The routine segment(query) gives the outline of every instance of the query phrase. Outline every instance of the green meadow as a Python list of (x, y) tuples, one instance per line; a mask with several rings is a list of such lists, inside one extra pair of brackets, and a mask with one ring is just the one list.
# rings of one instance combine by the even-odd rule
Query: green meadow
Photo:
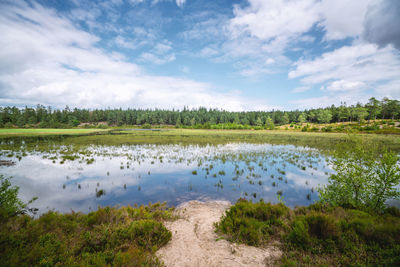
[(0, 138), (2, 137), (13, 136), (32, 136), (53, 135), (76, 135), (89, 134), (101, 132), (106, 131), (103, 129), (46, 129), (48, 128), (40, 129), (20, 129), (15, 128), (11, 129), (0, 129)]

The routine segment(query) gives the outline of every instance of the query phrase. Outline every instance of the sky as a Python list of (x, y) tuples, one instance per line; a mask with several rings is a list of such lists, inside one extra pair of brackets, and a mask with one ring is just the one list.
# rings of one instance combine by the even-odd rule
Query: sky
[(370, 97), (400, 99), (400, 1), (394, 0), (203, 0), (42, 0), (36, 1), (0, 0), (0, 106), (35, 106), (39, 104), (56, 108), (70, 107), (91, 108), (150, 108), (175, 109), (203, 107), (237, 111), (282, 109), (289, 110), (325, 107), (332, 105), (366, 103)]

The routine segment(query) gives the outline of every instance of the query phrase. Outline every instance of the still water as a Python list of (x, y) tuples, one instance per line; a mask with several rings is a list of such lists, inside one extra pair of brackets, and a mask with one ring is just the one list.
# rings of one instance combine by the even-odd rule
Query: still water
[(71, 152), (69, 147), (61, 145), (49, 151), (24, 151), (18, 154), (3, 149), (0, 160), (13, 160), (14, 166), (0, 166), (0, 173), (7, 177), (13, 176), (12, 183), (20, 187), (20, 197), (26, 201), (34, 197), (39, 197), (31, 206), (39, 208), (39, 214), (53, 209), (61, 212), (78, 211), (87, 212), (100, 206), (111, 205), (146, 204), (150, 202), (166, 201), (168, 205), (174, 206), (189, 200), (226, 200), (234, 202), (240, 197), (259, 201), (262, 197), (263, 201), (278, 202), (278, 197), (289, 206), (307, 205), (318, 199), (317, 186), (325, 184), (331, 170), (324, 156), (315, 149), (290, 145), (253, 144), (248, 143), (232, 143), (228, 144), (210, 145), (147, 144), (114, 146), (98, 145), (89, 145), (83, 149), (78, 149)]

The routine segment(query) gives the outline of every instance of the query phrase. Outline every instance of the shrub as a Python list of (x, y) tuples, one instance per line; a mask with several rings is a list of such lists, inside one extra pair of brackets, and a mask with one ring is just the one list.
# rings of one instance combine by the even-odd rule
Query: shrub
[(144, 123), (146, 124), (143, 124), (141, 128), (144, 129), (151, 129), (151, 125), (148, 123)]
[(332, 126), (326, 126), (328, 127), (324, 127), (323, 126), (322, 131), (327, 132), (332, 132), (333, 130)]
[(250, 245), (259, 245), (264, 243), (269, 240), (271, 236), (279, 234), (283, 225), (282, 219), (288, 214), (289, 210), (287, 207), (282, 204), (273, 204), (261, 202), (255, 203), (242, 199), (240, 199), (235, 205), (230, 208), (222, 218), (220, 222), (216, 224), (217, 230), (221, 233), (225, 234), (229, 240)]
[(310, 236), (309, 236), (307, 223), (303, 220), (295, 220), (292, 225), (292, 229), (288, 235), (288, 240), (291, 245), (295, 247), (299, 247), (300, 248), (305, 249), (309, 248), (310, 242)]
[(216, 225), (218, 233), (223, 233), (228, 240), (258, 246), (263, 246), (275, 239), (279, 239), (283, 255), (279, 262), (284, 266), (334, 266), (338, 265), (351, 266), (400, 266), (400, 211), (393, 207), (380, 214), (347, 208), (335, 207), (320, 203), (316, 203), (307, 207), (296, 207), (292, 213), (284, 204), (257, 203), (241, 199), (231, 207)]
[(160, 262), (154, 256), (155, 251), (170, 240), (171, 234), (160, 221), (171, 218), (171, 211), (165, 208), (165, 204), (155, 203), (147, 206), (114, 208), (106, 207), (86, 215), (81, 213), (61, 214), (51, 211), (42, 215), (37, 220), (26, 215), (14, 216), (0, 228), (0, 261), (2, 266), (36, 266), (40, 265), (53, 266), (63, 265), (68, 266), (161, 266)]
[(27, 203), (23, 203), (18, 197), (19, 187), (11, 186), (10, 178), (6, 178), (0, 174), (0, 183), (1, 181), (0, 190), (0, 223), (7, 221), (10, 217), (29, 212), (35, 213), (38, 210), (33, 208), (28, 208), (28, 205), (33, 202), (36, 198), (32, 199)]
[(144, 219), (146, 220), (140, 220), (132, 222), (129, 227), (128, 232), (131, 238), (141, 247), (147, 250), (160, 247), (166, 244), (170, 240), (172, 235), (171, 232), (166, 229), (163, 224), (154, 220)]
[(386, 149), (379, 150), (374, 145), (353, 137), (338, 146), (330, 162), (336, 173), (331, 175), (328, 179), (328, 185), (319, 189), (320, 199), (322, 202), (340, 206), (372, 209), (375, 211), (382, 211), (385, 205), (386, 200), (400, 198), (400, 192), (398, 185), (400, 181), (400, 168), (398, 164), (399, 160), (397, 154)]
[(307, 223), (310, 235), (317, 237), (319, 239), (329, 239), (336, 240), (338, 239), (340, 234), (340, 230), (339, 228), (332, 217), (328, 215), (320, 213), (309, 213), (305, 218), (305, 219)]

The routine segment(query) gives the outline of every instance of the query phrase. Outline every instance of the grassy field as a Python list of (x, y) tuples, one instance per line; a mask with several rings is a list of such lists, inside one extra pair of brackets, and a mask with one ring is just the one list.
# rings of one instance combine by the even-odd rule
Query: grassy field
[(14, 135), (23, 136), (32, 136), (53, 135), (76, 135), (93, 133), (98, 132), (106, 131), (108, 130), (100, 129), (0, 129), (0, 137), (7, 136), (16, 136)]

